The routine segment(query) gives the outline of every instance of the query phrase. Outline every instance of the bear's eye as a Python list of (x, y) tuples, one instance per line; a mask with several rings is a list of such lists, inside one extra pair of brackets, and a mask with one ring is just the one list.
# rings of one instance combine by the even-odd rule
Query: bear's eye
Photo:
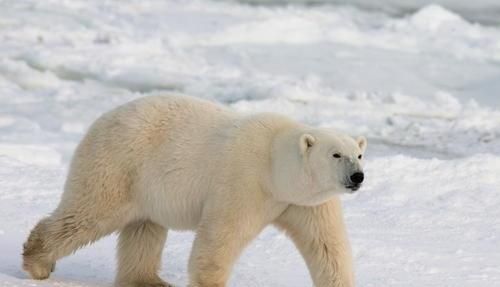
[(360, 155), (362, 154), (358, 155), (358, 159), (362, 159), (362, 155)]
[(336, 158), (340, 158), (342, 156), (338, 153), (336, 153), (332, 155), (334, 156), (332, 157)]

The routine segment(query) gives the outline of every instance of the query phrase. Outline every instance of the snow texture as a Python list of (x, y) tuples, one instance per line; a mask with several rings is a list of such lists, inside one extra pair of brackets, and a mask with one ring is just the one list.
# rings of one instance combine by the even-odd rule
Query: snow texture
[(460, 14), (465, 18), (473, 22), (496, 25), (500, 24), (500, 2), (497, 0), (477, 0), (473, 1), (465, 0), (407, 0), (403, 1), (399, 0), (385, 0), (381, 1), (365, 0), (224, 0), (256, 5), (287, 5), (291, 4), (306, 5), (327, 5), (331, 4), (340, 5), (353, 5), (362, 9), (373, 11), (380, 11), (391, 15), (398, 16), (414, 12), (428, 5), (436, 4)]
[[(439, 5), (418, 1), (388, 1), (373, 11), (338, 5), (248, 5), (233, 1), (188, 0), (184, 1), (17, 0), (0, 2), (0, 286), (110, 286), (113, 280), (115, 236), (111, 236), (60, 261), (50, 280), (32, 282), (21, 269), (21, 246), (32, 226), (57, 205), (73, 150), (89, 125), (103, 112), (132, 99), (147, 95), (167, 93), (183, 93), (217, 101), (245, 113), (264, 111), (278, 112), (315, 126), (331, 127), (356, 135), (364, 134), (369, 140), (366, 162), (367, 183), (357, 194), (343, 197), (345, 214), (354, 254), (357, 286), (498, 286), (500, 279), (500, 58), (500, 27), (476, 23), (466, 11), (473, 8), (486, 14), (498, 11), (498, 1), (476, 1), (462, 9), (456, 8), (467, 1), (441, 1)], [(229, 286), (299, 287), (312, 285), (305, 265), (291, 242), (274, 228), (268, 228), (247, 249), (234, 270)], [(170, 232), (161, 275), (179, 287), (187, 284), (186, 264), (194, 234)], [(396, 2), (410, 3), (408, 13), (384, 14), (386, 6)]]

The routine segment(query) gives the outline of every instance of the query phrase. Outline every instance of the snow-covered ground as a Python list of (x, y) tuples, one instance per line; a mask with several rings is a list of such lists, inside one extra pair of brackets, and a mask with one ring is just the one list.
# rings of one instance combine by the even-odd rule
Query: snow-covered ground
[(353, 5), (360, 8), (375, 11), (381, 11), (395, 16), (409, 13), (413, 13), (425, 6), (433, 4), (437, 4), (450, 10), (461, 14), (464, 18), (474, 22), (496, 25), (500, 25), (500, 1), (496, 0), (477, 0), (473, 1), (467, 0), (384, 0), (380, 1), (366, 0), (218, 0), (221, 1), (228, 1), (239, 2), (254, 5), (288, 5), (292, 4), (299, 5), (327, 5), (331, 4), (336, 5)]
[[(91, 122), (104, 111), (137, 97), (170, 92), (189, 94), (225, 103), (242, 112), (276, 111), (316, 126), (333, 127), (355, 135), (364, 134), (370, 140), (366, 160), (367, 182), (357, 195), (343, 197), (346, 218), (354, 253), (358, 286), (499, 286), (500, 275), (500, 28), (473, 23), (441, 6), (427, 5), (408, 15), (396, 17), (345, 6), (249, 6), (233, 1), (142, 1), (60, 0), (46, 1), (0, 1), (0, 286), (110, 286), (113, 279), (115, 237), (109, 237), (61, 261), (51, 279), (41, 282), (30, 281), (21, 269), (21, 246), (31, 227), (56, 206), (73, 149)], [(250, 287), (312, 286), (305, 265), (289, 240), (273, 228), (268, 228), (247, 250), (236, 266), (230, 285)], [(181, 287), (187, 283), (186, 265), (193, 234), (170, 232), (161, 275)], [(494, 3), (482, 7), (486, 14), (499, 6)]]

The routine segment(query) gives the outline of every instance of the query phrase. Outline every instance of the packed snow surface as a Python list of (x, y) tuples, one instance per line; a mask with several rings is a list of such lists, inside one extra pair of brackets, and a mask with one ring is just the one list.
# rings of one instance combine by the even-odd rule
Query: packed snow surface
[[(132, 99), (153, 94), (184, 93), (220, 102), (244, 113), (275, 111), (316, 126), (335, 128), (352, 134), (368, 136), (369, 146), (366, 156), (366, 184), (357, 194), (343, 197), (345, 214), (354, 254), (357, 286), (499, 286), (500, 275), (500, 28), (476, 23), (444, 6), (427, 5), (402, 16), (389, 16), (380, 12), (369, 12), (346, 6), (270, 6), (246, 5), (232, 1), (135, 1), (65, 0), (53, 1), (0, 1), (0, 286), (110, 286), (113, 282), (115, 237), (111, 236), (60, 261), (50, 280), (31, 281), (21, 269), (21, 246), (32, 226), (57, 205), (73, 150), (89, 125), (103, 112)], [(304, 263), (290, 241), (275, 229), (269, 227), (248, 248), (236, 266), (229, 286), (299, 287), (312, 285)], [(161, 275), (179, 287), (187, 284), (186, 266), (193, 234), (170, 232)], [(493, 6), (479, 5), (486, 11), (497, 9)]]

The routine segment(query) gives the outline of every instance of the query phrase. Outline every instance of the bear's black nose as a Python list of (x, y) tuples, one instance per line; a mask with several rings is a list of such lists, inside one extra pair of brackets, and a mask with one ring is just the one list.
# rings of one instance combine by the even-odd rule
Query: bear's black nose
[(353, 183), (358, 184), (362, 183), (364, 179), (364, 174), (361, 172), (357, 172), (353, 174), (350, 177), (350, 179)]

